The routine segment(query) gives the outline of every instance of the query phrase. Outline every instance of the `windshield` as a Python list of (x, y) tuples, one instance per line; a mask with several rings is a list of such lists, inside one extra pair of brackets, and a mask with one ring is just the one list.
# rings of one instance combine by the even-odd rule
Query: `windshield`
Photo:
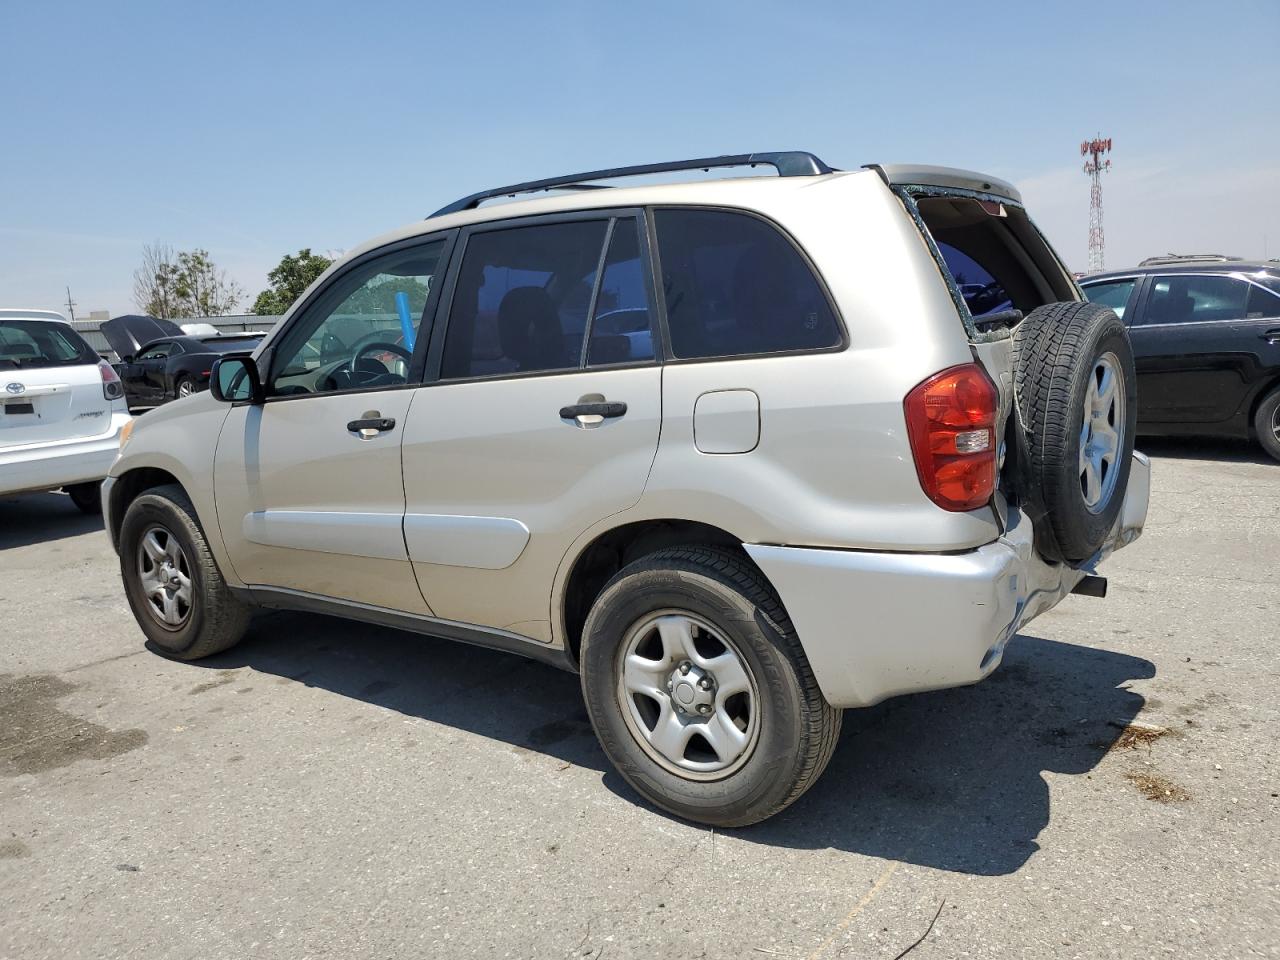
[(99, 357), (78, 333), (66, 324), (40, 320), (4, 319), (0, 321), (0, 369), (30, 369), (98, 363)]
[(261, 341), (261, 337), (220, 337), (202, 340), (203, 345), (209, 352), (220, 353), (243, 352), (255, 350)]

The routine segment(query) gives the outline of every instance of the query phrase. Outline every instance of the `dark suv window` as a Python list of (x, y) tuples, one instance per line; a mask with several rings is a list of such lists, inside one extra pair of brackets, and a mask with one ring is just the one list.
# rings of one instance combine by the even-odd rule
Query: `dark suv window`
[(1145, 312), (1144, 322), (1148, 324), (1168, 324), (1199, 321), (1213, 321), (1238, 320), (1244, 316), (1247, 285), (1241, 280), (1227, 276), (1183, 275), (1168, 275), (1153, 278), (1151, 292)]
[(581, 365), (583, 340), (608, 219), (544, 224), (474, 233), (468, 240), (450, 310), (441, 374), (446, 379), (575, 369)]
[(1109, 307), (1122, 319), (1124, 319), (1127, 303), (1136, 284), (1136, 278), (1129, 278), (1089, 284), (1082, 286), (1083, 291), (1090, 302)]
[(1274, 318), (1280, 317), (1280, 294), (1275, 293), (1256, 285), (1250, 285), (1249, 290), (1246, 311), (1246, 318), (1251, 319)]
[(720, 357), (827, 348), (840, 344), (841, 337), (836, 318), (810, 267), (789, 240), (767, 223), (750, 215), (721, 211), (669, 209), (655, 212), (661, 270), (673, 353), (680, 358)]

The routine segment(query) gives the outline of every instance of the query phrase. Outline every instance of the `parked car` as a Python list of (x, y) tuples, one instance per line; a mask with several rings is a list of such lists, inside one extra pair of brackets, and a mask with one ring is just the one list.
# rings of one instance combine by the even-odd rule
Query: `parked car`
[(1146, 259), (1139, 267), (1092, 275), (1080, 282), (1088, 299), (1113, 308), (1129, 328), (1138, 376), (1138, 430), (1146, 434), (1219, 436), (1256, 439), (1267, 453), (1280, 460), (1280, 262), (1252, 262), (1221, 256), (1170, 257)]
[[(1111, 310), (1081, 301), (1072, 278), (1028, 218), (1012, 185), (967, 171), (893, 165), (839, 173), (808, 153), (777, 153), (694, 160), (582, 174), (484, 191), (363, 246), (321, 275), (253, 355), (217, 361), (208, 393), (146, 415), (125, 439), (104, 495), (126, 595), (144, 635), (169, 656), (193, 660), (231, 647), (259, 607), (323, 612), (507, 650), (579, 672), (588, 713), (609, 759), (642, 796), (681, 817), (725, 827), (756, 822), (791, 804), (822, 772), (838, 740), (842, 711), (904, 693), (974, 683), (995, 670), (1016, 631), (1071, 593), (1103, 594), (1097, 564), (1140, 534), (1146, 513), (1150, 467), (1133, 449), (1134, 373), (1126, 329)], [(638, 174), (764, 164), (781, 175), (572, 192), (500, 205), (485, 201)], [(954, 274), (962, 256), (985, 306), (1012, 305), (974, 318)], [(476, 685), (468, 695), (485, 711), (493, 694)]]
[(261, 341), (261, 334), (205, 336), (186, 335), (177, 324), (158, 318), (130, 315), (115, 318), (102, 324), (99, 329), (122, 361), (115, 366), (124, 385), (129, 406), (133, 409), (152, 407), (206, 389), (213, 362), (222, 355), (235, 352), (252, 352)]
[(0, 494), (65, 489), (79, 509), (90, 514), (101, 510), (99, 487), (117, 453), (121, 432), (130, 420), (121, 382), (112, 367), (101, 359), (60, 313), (38, 310), (0, 309)]

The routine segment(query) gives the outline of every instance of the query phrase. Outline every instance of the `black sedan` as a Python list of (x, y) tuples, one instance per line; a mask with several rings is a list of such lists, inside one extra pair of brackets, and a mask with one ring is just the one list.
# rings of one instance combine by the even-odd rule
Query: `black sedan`
[(119, 317), (102, 324), (100, 330), (121, 359), (115, 366), (124, 384), (129, 408), (153, 407), (207, 388), (209, 374), (214, 360), (225, 354), (252, 352), (263, 338), (256, 334), (201, 337), (186, 335), (176, 324), (150, 317), (128, 316)]
[(1138, 428), (1144, 434), (1221, 436), (1256, 439), (1270, 455), (1280, 460), (1280, 263), (1205, 256), (1156, 258), (1132, 269), (1088, 276), (1079, 282), (1089, 300), (1112, 307), (1127, 324), (1134, 349), (1138, 379)]

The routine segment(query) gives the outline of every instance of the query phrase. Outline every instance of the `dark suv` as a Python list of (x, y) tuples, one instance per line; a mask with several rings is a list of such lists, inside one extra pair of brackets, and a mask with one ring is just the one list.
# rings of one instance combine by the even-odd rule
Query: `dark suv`
[(1080, 283), (1089, 300), (1113, 308), (1129, 328), (1138, 376), (1138, 428), (1143, 434), (1255, 437), (1270, 455), (1280, 460), (1280, 261), (1254, 262), (1219, 256), (1171, 256), (1145, 260), (1138, 267), (1089, 276)]

